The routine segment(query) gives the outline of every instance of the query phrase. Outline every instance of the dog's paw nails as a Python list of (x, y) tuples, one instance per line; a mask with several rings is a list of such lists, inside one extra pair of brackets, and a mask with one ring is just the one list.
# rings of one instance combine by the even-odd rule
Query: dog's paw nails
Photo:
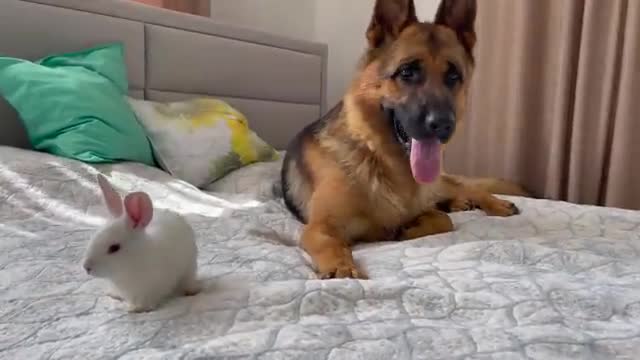
[(322, 272), (318, 273), (318, 278), (322, 280), (325, 280), (335, 278), (335, 272), (328, 271), (330, 272)]
[(483, 209), (488, 215), (493, 216), (507, 217), (520, 214), (520, 210), (514, 203), (504, 200), (500, 200), (493, 203), (488, 209)]
[(513, 215), (517, 215), (521, 213), (520, 209), (515, 205), (516, 204), (511, 203), (511, 210), (513, 214)]
[(450, 213), (451, 212), (457, 212), (470, 211), (475, 209), (476, 207), (474, 203), (470, 200), (466, 199), (459, 199), (452, 201), (449, 206)]
[(361, 272), (352, 264), (339, 264), (331, 268), (323, 271), (318, 272), (318, 277), (323, 280), (330, 279), (348, 278), (359, 279), (363, 279), (365, 278)]

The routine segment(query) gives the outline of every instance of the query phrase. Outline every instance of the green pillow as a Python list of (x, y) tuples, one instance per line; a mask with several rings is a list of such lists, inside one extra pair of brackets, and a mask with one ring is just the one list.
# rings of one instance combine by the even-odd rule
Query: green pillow
[(122, 161), (133, 161), (155, 166), (150, 143), (143, 128), (138, 122), (134, 112), (125, 97), (128, 89), (127, 73), (122, 44), (116, 43), (88, 49), (83, 51), (49, 56), (34, 62), (10, 57), (0, 57), (0, 93), (16, 110), (25, 126), (29, 138), (34, 149), (90, 163), (104, 163)]

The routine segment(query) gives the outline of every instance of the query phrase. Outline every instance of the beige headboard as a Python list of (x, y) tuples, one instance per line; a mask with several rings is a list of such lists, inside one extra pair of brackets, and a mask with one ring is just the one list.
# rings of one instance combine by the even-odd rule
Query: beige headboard
[[(105, 42), (122, 41), (125, 45), (131, 95), (138, 98), (165, 101), (206, 95), (226, 100), (246, 115), (252, 128), (269, 143), (282, 149), (297, 131), (320, 116), (325, 109), (327, 45), (290, 39), (214, 22), (210, 19), (147, 6), (128, 0), (1, 0), (0, 5), (0, 56), (7, 56), (34, 59), (53, 53), (74, 51)], [(23, 128), (14, 110), (0, 98), (0, 145), (29, 147)]]

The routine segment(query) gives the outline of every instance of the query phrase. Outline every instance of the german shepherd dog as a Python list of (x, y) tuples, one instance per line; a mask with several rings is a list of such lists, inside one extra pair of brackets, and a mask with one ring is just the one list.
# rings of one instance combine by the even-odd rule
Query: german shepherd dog
[(360, 241), (405, 240), (452, 231), (454, 227), (448, 214), (437, 206), (446, 203), (449, 211), (460, 211), (478, 208), (493, 216), (511, 216), (520, 212), (513, 203), (495, 197), (491, 193), (526, 196), (526, 192), (516, 184), (496, 179), (470, 179), (444, 174), (442, 168), (442, 153), (465, 114), (465, 102), (474, 66), (473, 49), (476, 41), (475, 28), (476, 0), (442, 0), (433, 23), (418, 21), (413, 0), (377, 0), (371, 21), (366, 32), (368, 46), (350, 87), (341, 101), (322, 118), (303, 129), (290, 143), (284, 161), (281, 176), (284, 198), (288, 209), (305, 224), (300, 245), (310, 256), (320, 278), (352, 278), (367, 277), (354, 265), (351, 246)]

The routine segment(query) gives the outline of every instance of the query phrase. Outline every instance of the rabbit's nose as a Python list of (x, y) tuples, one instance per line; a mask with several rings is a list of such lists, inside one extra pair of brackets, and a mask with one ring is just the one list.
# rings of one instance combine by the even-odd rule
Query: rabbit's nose
[(85, 263), (84, 262), (83, 267), (87, 274), (90, 274), (91, 270), (91, 266), (87, 263)]

